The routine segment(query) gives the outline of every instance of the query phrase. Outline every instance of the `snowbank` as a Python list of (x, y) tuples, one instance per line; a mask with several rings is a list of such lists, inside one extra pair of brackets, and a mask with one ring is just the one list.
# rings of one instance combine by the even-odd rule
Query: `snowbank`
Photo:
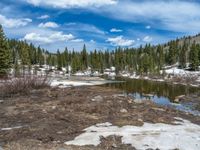
[(64, 88), (74, 86), (87, 86), (102, 85), (110, 82), (105, 80), (99, 81), (78, 81), (64, 80), (58, 81), (60, 80), (52, 80), (50, 84), (50, 86), (55, 87)]
[(170, 74), (182, 76), (187, 76), (194, 75), (192, 76), (196, 75), (200, 75), (200, 72), (198, 71), (189, 71), (182, 69), (176, 68), (178, 67), (174, 67), (170, 69), (166, 69), (165, 72), (165, 73)]
[(65, 142), (65, 144), (70, 145), (76, 145), (81, 146), (88, 145), (92, 145), (96, 146), (100, 144), (100, 138), (101, 136), (106, 137), (113, 135), (120, 136), (122, 137), (122, 143), (126, 144), (130, 144), (137, 149), (146, 149), (150, 148), (154, 149), (158, 148), (164, 150), (172, 149), (191, 150), (199, 150), (200, 148), (200, 126), (199, 126), (188, 121), (178, 118), (176, 118), (180, 120), (176, 122), (175, 121), (176, 125), (172, 125), (159, 123), (156, 124), (144, 123), (144, 125), (140, 127), (136, 126), (124, 126), (122, 127), (114, 126), (110, 123), (104, 123), (95, 125), (88, 128), (84, 129), (85, 133), (82, 134), (77, 137), (73, 140), (71, 141)]

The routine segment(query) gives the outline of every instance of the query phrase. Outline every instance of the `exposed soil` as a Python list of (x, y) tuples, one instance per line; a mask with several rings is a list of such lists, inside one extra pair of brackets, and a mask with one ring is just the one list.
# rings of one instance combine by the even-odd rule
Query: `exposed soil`
[[(149, 101), (142, 102), (134, 102), (132, 98), (124, 95), (119, 90), (96, 86), (91, 87), (81, 87), (61, 89), (52, 88), (48, 88), (40, 90), (32, 90), (29, 95), (22, 95), (11, 98), (4, 99), (0, 101), (0, 144), (4, 149), (15, 150), (37, 150), (41, 149), (64, 150), (74, 150), (79, 149), (83, 150), (104, 149), (135, 149), (129, 145), (123, 145), (121, 142), (121, 137), (111, 136), (107, 138), (101, 138), (101, 143), (98, 147), (90, 146), (79, 147), (77, 146), (68, 146), (63, 143), (72, 139), (84, 132), (82, 130), (90, 126), (100, 123), (109, 122), (116, 126), (132, 125), (139, 126), (143, 125), (143, 122), (158, 123), (164, 123), (173, 124), (174, 117), (180, 117), (191, 121), (192, 122), (200, 125), (200, 117), (184, 113), (170, 108), (158, 106)], [(14, 128), (10, 130), (5, 130), (5, 128), (10, 128)]]

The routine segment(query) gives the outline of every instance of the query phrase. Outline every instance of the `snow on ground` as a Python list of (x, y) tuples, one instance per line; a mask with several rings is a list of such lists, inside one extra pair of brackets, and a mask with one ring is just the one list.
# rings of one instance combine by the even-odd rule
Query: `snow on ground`
[(198, 71), (189, 71), (182, 69), (176, 68), (178, 67), (172, 67), (174, 68), (167, 69), (166, 68), (165, 73), (170, 74), (178, 75), (182, 76), (195, 75), (200, 75), (200, 72)]
[(54, 87), (58, 87), (63, 88), (74, 86), (87, 86), (102, 85), (107, 83), (110, 82), (105, 80), (99, 81), (79, 81), (63, 80), (58, 81), (60, 80), (52, 80), (50, 84), (50, 86)]
[(22, 128), (22, 126), (17, 126), (13, 127), (3, 128), (0, 129), (2, 131), (8, 131), (9, 130)]
[(158, 148), (164, 150), (174, 149), (189, 150), (199, 150), (200, 148), (200, 126), (192, 123), (186, 120), (180, 119), (182, 118), (176, 118), (180, 121), (175, 122), (176, 124), (177, 125), (172, 125), (159, 123), (155, 124), (148, 123), (144, 123), (144, 125), (140, 127), (136, 126), (124, 126), (122, 127), (114, 126), (110, 123), (106, 122), (108, 123), (97, 124), (87, 128), (83, 130), (86, 132), (76, 137), (74, 140), (65, 142), (65, 144), (70, 145), (84, 146), (85, 145), (92, 145), (96, 146), (100, 144), (100, 138), (101, 136), (106, 137), (113, 135), (120, 136), (122, 137), (122, 143), (125, 144), (130, 144), (137, 149), (142, 149), (140, 150), (151, 148), (155, 149)]

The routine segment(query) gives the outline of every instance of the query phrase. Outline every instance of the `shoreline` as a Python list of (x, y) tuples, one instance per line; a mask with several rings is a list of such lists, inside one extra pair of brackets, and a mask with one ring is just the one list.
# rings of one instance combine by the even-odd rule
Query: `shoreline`
[[(148, 76), (141, 77), (139, 76), (134, 76), (136, 77), (131, 76), (127, 76), (122, 74), (123, 75), (119, 75), (115, 77), (120, 77), (129, 79), (142, 80), (146, 80), (156, 82), (163, 82), (176, 85), (179, 84), (177, 85), (182, 85), (187, 86), (196, 87), (200, 88), (200, 84), (199, 80), (197, 84), (197, 79), (196, 81), (192, 81), (192, 83), (189, 83), (185, 81), (179, 81), (179, 82), (172, 78), (173, 79), (169, 79), (157, 78), (158, 79), (151, 78)], [(158, 76), (153, 76), (156, 77)]]

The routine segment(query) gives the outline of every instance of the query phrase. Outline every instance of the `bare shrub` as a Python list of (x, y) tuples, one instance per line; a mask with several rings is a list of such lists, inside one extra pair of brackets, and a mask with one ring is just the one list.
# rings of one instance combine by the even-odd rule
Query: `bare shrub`
[(49, 87), (49, 79), (48, 81), (47, 77), (30, 76), (27, 76), (19, 78), (15, 78), (4, 80), (4, 81), (0, 83), (0, 96), (3, 97), (10, 97), (16, 94), (28, 94), (31, 90), (35, 89), (39, 89), (47, 87)]

